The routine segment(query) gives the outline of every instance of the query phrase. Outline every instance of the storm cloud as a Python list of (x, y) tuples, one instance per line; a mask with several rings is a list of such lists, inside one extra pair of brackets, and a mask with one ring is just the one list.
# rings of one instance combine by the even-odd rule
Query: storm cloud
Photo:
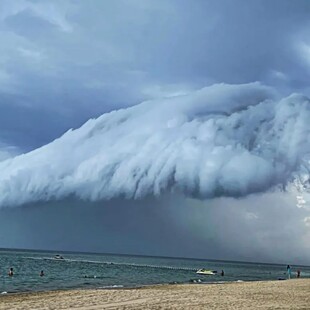
[(309, 21), (310, 5), (308, 1), (194, 1), (117, 1), (1, 1), (0, 8), (1, 65), (0, 74), (0, 141), (20, 147), (26, 151), (50, 142), (71, 127), (78, 127), (90, 118), (112, 110), (133, 105), (145, 100), (183, 94), (216, 83), (245, 83), (259, 81), (275, 87), (285, 95), (298, 91), (309, 94), (308, 84), (310, 68), (309, 45)]
[(203, 199), (225, 196), (238, 197), (269, 190), (278, 186), (284, 187), (296, 180), (308, 186), (309, 174), (309, 136), (310, 101), (307, 97), (295, 94), (283, 99), (273, 99), (275, 91), (257, 83), (240, 85), (217, 84), (186, 95), (160, 100), (148, 101), (132, 107), (105, 114), (98, 118), (90, 120), (77, 130), (70, 130), (61, 137), (49, 144), (28, 153), (0, 162), (0, 206), (15, 206), (40, 201), (59, 200), (72, 196), (81, 199), (94, 201), (115, 198), (138, 199), (149, 195), (158, 196), (166, 192), (179, 191), (186, 195)]

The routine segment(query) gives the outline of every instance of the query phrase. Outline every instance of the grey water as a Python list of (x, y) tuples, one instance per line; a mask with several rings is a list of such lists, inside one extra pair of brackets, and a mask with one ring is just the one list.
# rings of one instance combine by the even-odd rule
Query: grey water
[[(60, 253), (64, 259), (54, 259), (56, 252), (19, 250), (8, 250), (2, 249), (0, 253), (0, 291), (9, 293), (18, 292), (81, 288), (103, 288), (136, 287), (147, 285), (175, 283), (213, 283), (231, 281), (275, 280), (286, 278), (286, 265), (222, 261), (214, 260), (188, 259), (107, 254), (69, 253)], [(301, 269), (301, 277), (310, 277), (310, 266), (292, 266), (292, 278), (297, 270)], [(196, 271), (202, 268), (219, 271), (214, 275), (197, 275)], [(8, 271), (12, 267), (15, 273), (12, 277), (8, 276)], [(45, 271), (43, 277), (39, 275), (41, 270)], [(224, 276), (220, 276), (221, 270), (224, 270)]]

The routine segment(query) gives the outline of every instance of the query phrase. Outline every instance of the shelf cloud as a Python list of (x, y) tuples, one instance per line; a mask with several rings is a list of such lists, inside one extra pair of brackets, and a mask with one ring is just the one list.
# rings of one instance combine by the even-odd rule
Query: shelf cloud
[(167, 192), (181, 192), (188, 196), (201, 199), (219, 197), (240, 197), (259, 192), (264, 192), (279, 186), (283, 188), (300, 176), (307, 181), (307, 169), (309, 165), (309, 133), (310, 103), (307, 97), (297, 94), (280, 99), (273, 89), (257, 83), (236, 85), (216, 84), (184, 95), (158, 100), (147, 101), (132, 107), (107, 113), (96, 119), (91, 119), (78, 129), (70, 130), (58, 139), (36, 150), (0, 162), (0, 206), (15, 206), (40, 201), (58, 200), (68, 197), (91, 201), (106, 200), (114, 198), (138, 199), (148, 196), (158, 196)]

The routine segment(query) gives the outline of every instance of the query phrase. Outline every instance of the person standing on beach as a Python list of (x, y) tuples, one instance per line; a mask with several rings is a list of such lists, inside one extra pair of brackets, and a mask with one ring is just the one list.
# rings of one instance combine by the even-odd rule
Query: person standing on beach
[(289, 280), (291, 277), (291, 269), (290, 265), (287, 265), (287, 276)]

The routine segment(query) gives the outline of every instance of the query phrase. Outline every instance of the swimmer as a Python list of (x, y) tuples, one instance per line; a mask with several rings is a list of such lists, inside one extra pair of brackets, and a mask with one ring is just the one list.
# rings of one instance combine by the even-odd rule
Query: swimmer
[(13, 274), (13, 268), (10, 268), (10, 269), (8, 273), (9, 276), (13, 276), (14, 272)]

